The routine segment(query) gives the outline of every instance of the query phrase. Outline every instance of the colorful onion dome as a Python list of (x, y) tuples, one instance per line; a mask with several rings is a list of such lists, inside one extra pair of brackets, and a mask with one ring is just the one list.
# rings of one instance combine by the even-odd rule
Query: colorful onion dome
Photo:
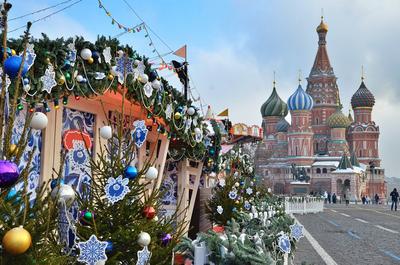
[(297, 89), (294, 94), (291, 95), (288, 100), (288, 106), (291, 111), (302, 110), (311, 110), (313, 106), (313, 100), (311, 96), (304, 91), (300, 84), (299, 85)]
[(325, 32), (325, 34), (328, 30), (328, 25), (325, 23), (324, 22), (322, 16), (321, 18), (321, 22), (316, 29), (316, 30), (318, 33), (323, 32)]
[(365, 85), (363, 81), (362, 81), (360, 86), (359, 88), (354, 94), (351, 99), (351, 104), (353, 108), (354, 109), (360, 107), (373, 107), (375, 103), (375, 99), (374, 96), (368, 89)]
[(346, 128), (351, 124), (347, 116), (342, 113), (341, 108), (341, 106), (337, 108), (336, 112), (331, 115), (327, 120), (327, 125), (331, 128)]
[(279, 97), (276, 91), (276, 90), (275, 86), (272, 93), (265, 103), (261, 106), (260, 112), (263, 117), (272, 116), (280, 116), (284, 117), (287, 115), (288, 111), (286, 103)]
[(276, 126), (276, 131), (279, 132), (287, 132), (290, 125), (289, 123), (286, 119), (282, 117), (277, 123)]

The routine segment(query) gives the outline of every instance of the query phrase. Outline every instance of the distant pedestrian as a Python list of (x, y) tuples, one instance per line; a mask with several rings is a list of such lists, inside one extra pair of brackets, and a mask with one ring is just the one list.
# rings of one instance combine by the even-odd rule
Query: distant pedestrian
[(397, 206), (399, 195), (399, 193), (398, 193), (396, 188), (394, 188), (392, 192), (390, 194), (392, 201), (391, 208), (391, 210), (392, 212), (394, 207), (396, 212), (397, 210)]
[(326, 190), (323, 195), (324, 199), (324, 203), (326, 204), (328, 199), (328, 194)]
[(379, 202), (379, 195), (377, 194), (375, 194), (375, 203), (378, 204)]
[(332, 199), (333, 204), (336, 204), (337, 198), (336, 194), (334, 193), (333, 192)]
[(328, 203), (331, 204), (331, 194), (332, 193), (328, 192)]
[(367, 195), (365, 199), (366, 199), (366, 204), (369, 204), (370, 202), (370, 197)]
[(362, 197), (362, 204), (366, 204), (366, 198), (364, 194)]
[(351, 193), (350, 195), (350, 190), (347, 190), (344, 195), (345, 200), (346, 204), (346, 206), (348, 206), (350, 201)]

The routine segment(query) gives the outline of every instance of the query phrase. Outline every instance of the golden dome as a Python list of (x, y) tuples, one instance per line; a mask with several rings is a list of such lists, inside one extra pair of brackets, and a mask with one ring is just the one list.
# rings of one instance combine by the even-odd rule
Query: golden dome
[(319, 32), (327, 32), (328, 30), (328, 26), (325, 22), (324, 24), (323, 18), (321, 18), (321, 22), (317, 28), (316, 31)]

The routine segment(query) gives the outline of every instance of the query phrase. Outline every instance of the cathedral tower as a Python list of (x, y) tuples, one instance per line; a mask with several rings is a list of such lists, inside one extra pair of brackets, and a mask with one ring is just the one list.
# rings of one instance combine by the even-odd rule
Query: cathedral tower
[(322, 17), (321, 22), (316, 30), (319, 38), (317, 53), (310, 73), (308, 78), (307, 93), (313, 98), (314, 104), (312, 111), (312, 127), (314, 134), (313, 146), (315, 154), (327, 152), (327, 144), (330, 137), (330, 129), (327, 124), (327, 120), (336, 110), (339, 95), (338, 88), (336, 81), (337, 79), (335, 75), (328, 56), (326, 45), (326, 37), (328, 30), (328, 26), (324, 22)]

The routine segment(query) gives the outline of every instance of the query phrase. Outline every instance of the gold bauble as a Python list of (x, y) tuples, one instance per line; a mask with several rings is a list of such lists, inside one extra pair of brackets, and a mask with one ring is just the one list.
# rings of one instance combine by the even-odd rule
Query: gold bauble
[(11, 144), (9, 150), (11, 152), (9, 153), (13, 155), (17, 153), (18, 152), (18, 148), (17, 145), (13, 144)]
[(11, 49), (11, 55), (14, 56), (16, 55), (16, 51), (13, 49)]
[(238, 204), (241, 202), (238, 200), (236, 200), (235, 203)]
[(66, 80), (64, 75), (62, 75), (58, 80), (58, 85), (63, 85), (64, 84)]
[(108, 76), (108, 80), (112, 81), (114, 79), (114, 75), (110, 74)]
[(32, 243), (32, 239), (30, 233), (21, 226), (20, 227), (16, 227), (8, 231), (4, 236), (2, 242), (3, 247), (5, 251), (12, 255), (17, 255), (25, 253), (28, 250)]
[(50, 58), (46, 58), (46, 63), (48, 64), (52, 63), (51, 62)]
[(94, 59), (91, 57), (87, 60), (89, 64), (93, 64), (94, 63)]
[(180, 112), (176, 112), (174, 115), (174, 118), (177, 120), (181, 118), (181, 113)]

